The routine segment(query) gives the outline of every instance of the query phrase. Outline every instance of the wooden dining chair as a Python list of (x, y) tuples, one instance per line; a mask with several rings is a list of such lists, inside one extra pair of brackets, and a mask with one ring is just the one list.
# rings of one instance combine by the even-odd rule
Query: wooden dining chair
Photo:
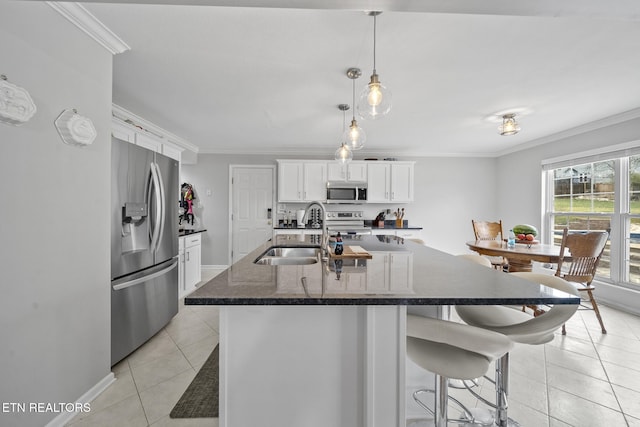
[[(503, 241), (505, 238), (501, 219), (497, 222), (481, 221), (472, 220), (471, 221), (476, 241), (477, 240), (492, 240)], [(493, 267), (498, 270), (503, 270), (508, 263), (503, 257), (488, 257)]]
[[(578, 291), (587, 293), (591, 308), (595, 313), (600, 325), (603, 334), (607, 333), (596, 301), (593, 294), (595, 288), (592, 283), (595, 276), (600, 259), (604, 251), (605, 246), (609, 236), (609, 231), (599, 231), (582, 233), (578, 232), (569, 233), (568, 228), (564, 228), (560, 251), (560, 254), (555, 275), (563, 278), (574, 285)], [(562, 334), (566, 333), (565, 327), (563, 326)], [(566, 256), (570, 257), (570, 260), (564, 258)], [(566, 253), (567, 249), (569, 252), (568, 256)]]

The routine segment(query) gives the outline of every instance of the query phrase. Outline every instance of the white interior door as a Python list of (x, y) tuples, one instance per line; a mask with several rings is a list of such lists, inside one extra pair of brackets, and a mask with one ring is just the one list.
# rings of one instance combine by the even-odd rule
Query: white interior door
[(231, 166), (231, 205), (232, 213), (231, 240), (232, 244), (231, 253), (231, 262), (234, 263), (240, 259), (272, 237), (273, 229), (272, 222), (274, 198), (274, 182), (275, 166)]

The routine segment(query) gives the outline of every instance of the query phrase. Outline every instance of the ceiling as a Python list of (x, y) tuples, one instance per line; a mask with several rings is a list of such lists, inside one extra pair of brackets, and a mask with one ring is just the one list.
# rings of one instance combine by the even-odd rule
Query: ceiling
[[(189, 4), (136, 4), (84, 2), (84, 6), (132, 48), (114, 57), (113, 102), (198, 146), (201, 153), (227, 153), (325, 155), (331, 158), (339, 145), (345, 119), (337, 104), (352, 104), (352, 82), (345, 74), (349, 67), (362, 68), (362, 76), (356, 82), (356, 98), (367, 83), (373, 67), (373, 20), (364, 10), (384, 10), (377, 20), (376, 68), (382, 82), (393, 94), (393, 107), (388, 116), (376, 121), (358, 120), (368, 137), (364, 150), (354, 153), (356, 159), (368, 156), (498, 156), (550, 140), (552, 135), (610, 117), (640, 115), (640, 6), (636, 0), (581, 0), (517, 2), (502, 0), (437, 0), (375, 1), (269, 0), (235, 1), (193, 0)], [(498, 113), (516, 112), (523, 131), (508, 137), (498, 135)], [(345, 114), (348, 127), (352, 112)]]

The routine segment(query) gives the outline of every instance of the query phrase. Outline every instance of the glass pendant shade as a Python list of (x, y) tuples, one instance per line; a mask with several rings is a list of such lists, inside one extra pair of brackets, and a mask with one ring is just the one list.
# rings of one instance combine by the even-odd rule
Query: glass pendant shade
[(354, 151), (359, 150), (363, 148), (366, 141), (366, 134), (364, 130), (358, 126), (357, 120), (353, 119), (349, 128), (344, 132), (343, 137), (343, 142), (348, 146), (350, 150)]
[(498, 127), (501, 136), (508, 136), (517, 134), (521, 129), (517, 122), (516, 122), (514, 114), (507, 114), (503, 116), (503, 121), (502, 125)]
[(357, 106), (358, 112), (361, 118), (369, 120), (375, 120), (384, 116), (391, 110), (392, 104), (392, 96), (389, 90), (378, 81), (378, 74), (372, 74), (370, 82), (360, 95)]
[(353, 156), (353, 154), (350, 148), (344, 143), (342, 143), (340, 147), (336, 150), (335, 155), (335, 160), (344, 163), (346, 163), (352, 160)]

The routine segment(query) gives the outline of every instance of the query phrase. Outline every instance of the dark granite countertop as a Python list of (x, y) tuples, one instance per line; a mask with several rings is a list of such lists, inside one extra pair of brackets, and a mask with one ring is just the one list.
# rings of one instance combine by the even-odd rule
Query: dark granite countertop
[(185, 229), (181, 231), (179, 231), (178, 236), (180, 237), (189, 235), (193, 234), (202, 233), (207, 231), (207, 229)]
[[(417, 226), (411, 225), (405, 220), (402, 227), (397, 227), (395, 221), (396, 220), (384, 220), (384, 227), (378, 227), (375, 221), (365, 220), (364, 225), (365, 227), (369, 227), (373, 230), (385, 229), (402, 229), (421, 230), (424, 228)], [(314, 228), (307, 224), (304, 228), (298, 228), (295, 219), (292, 226), (285, 226), (280, 223), (274, 227), (274, 229), (281, 230), (316, 230), (321, 233), (321, 228)]]
[(315, 228), (308, 224), (304, 227), (299, 227), (298, 228), (297, 223), (294, 219), (292, 226), (285, 226), (281, 221), (278, 225), (274, 226), (274, 229), (285, 230), (316, 230), (320, 233), (322, 232), (322, 228)]
[(468, 261), (428, 247), (393, 236), (345, 236), (344, 245), (358, 245), (373, 255), (372, 260), (344, 261), (342, 266), (332, 259), (308, 265), (258, 265), (253, 262), (272, 246), (316, 246), (311, 236), (279, 235), (274, 242), (268, 241), (185, 298), (186, 305), (452, 305), (456, 304), (473, 305), (558, 304), (578, 303), (579, 298)]
[(409, 225), (408, 220), (403, 220), (403, 224), (402, 227), (398, 227), (395, 220), (384, 220), (384, 227), (379, 227), (377, 221), (365, 220), (363, 225), (372, 227), (372, 230), (385, 229), (407, 229), (422, 230), (423, 228), (421, 227)]

